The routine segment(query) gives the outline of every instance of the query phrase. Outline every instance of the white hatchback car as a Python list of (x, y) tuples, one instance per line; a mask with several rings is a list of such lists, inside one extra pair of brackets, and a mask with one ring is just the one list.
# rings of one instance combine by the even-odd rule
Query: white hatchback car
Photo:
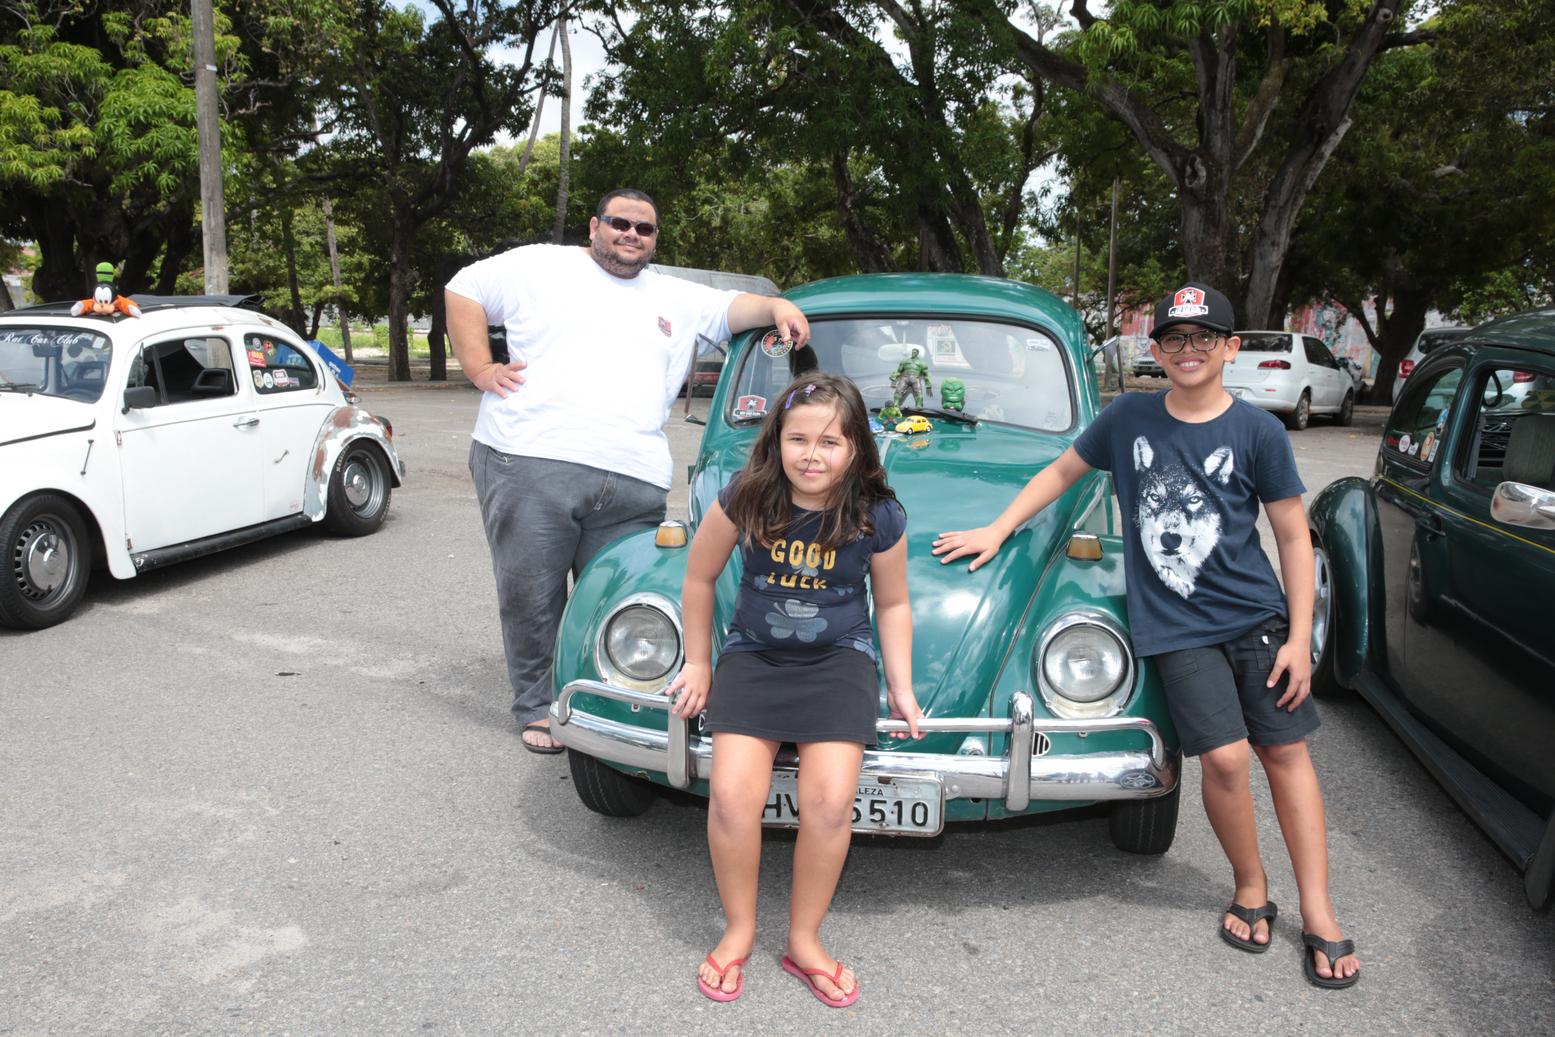
[(0, 625), (33, 630), (66, 620), (82, 598), (94, 564), (122, 577), (319, 522), (338, 534), (363, 536), (380, 528), (404, 473), (389, 423), (357, 406), (314, 352), (281, 323), (242, 305), (243, 297), (190, 298), (137, 296), (141, 317), (69, 316), (69, 303), (43, 304), (0, 314)]
[(1392, 400), (1396, 403), (1404, 384), (1418, 364), (1431, 352), (1443, 345), (1459, 340), (1468, 334), (1472, 329), (1465, 327), (1440, 326), (1425, 329), (1420, 332), (1408, 353), (1400, 360), (1392, 390)]
[(1312, 415), (1331, 415), (1339, 426), (1351, 424), (1357, 387), (1347, 362), (1342, 365), (1319, 338), (1288, 331), (1239, 331), (1241, 350), (1224, 368), (1223, 385), (1234, 395), (1281, 416), (1289, 429), (1305, 429)]

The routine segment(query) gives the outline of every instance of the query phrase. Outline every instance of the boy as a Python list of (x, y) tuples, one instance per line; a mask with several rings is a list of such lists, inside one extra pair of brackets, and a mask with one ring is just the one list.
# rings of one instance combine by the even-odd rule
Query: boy
[[(1006, 538), (1094, 468), (1112, 471), (1125, 520), (1128, 613), (1137, 655), (1153, 657), (1185, 754), (1201, 757), (1205, 811), (1234, 873), (1235, 893), (1222, 922), (1220, 936), (1239, 950), (1266, 952), (1276, 914), (1259, 854), (1249, 775), (1251, 754), (1257, 755), (1267, 775), (1300, 893), (1305, 976), (1318, 987), (1349, 987), (1359, 979), (1353, 943), (1342, 938), (1328, 893), (1326, 833), (1321, 793), (1305, 740), (1319, 722), (1310, 698), (1310, 631), (1314, 589), (1313, 557), (1300, 497), (1303, 491), (1287, 435), (1274, 416), (1231, 396), (1221, 385), (1221, 369), (1239, 350), (1232, 308), (1223, 293), (1193, 282), (1164, 299), (1156, 307), (1152, 351), (1172, 385), (1164, 394), (1130, 393), (1115, 400), (1058, 460), (1035, 476), (990, 526), (940, 534), (932, 550), (945, 563), (970, 554), (974, 571), (996, 553)], [(1284, 594), (1260, 545), (1255, 523), (1261, 500), (1277, 539)]]

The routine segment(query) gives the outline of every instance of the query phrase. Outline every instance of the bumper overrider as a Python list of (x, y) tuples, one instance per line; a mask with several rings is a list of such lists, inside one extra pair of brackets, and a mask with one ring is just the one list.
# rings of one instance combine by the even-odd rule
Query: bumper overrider
[[(919, 722), (920, 733), (1008, 734), (1003, 756), (865, 750), (862, 775), (880, 778), (938, 778), (946, 798), (998, 799), (1010, 811), (1024, 811), (1032, 801), (1104, 801), (1149, 799), (1170, 793), (1178, 783), (1179, 757), (1167, 751), (1156, 726), (1147, 718), (1122, 716), (1088, 719), (1036, 719), (1031, 695), (1021, 690), (1012, 695), (1008, 718), (927, 718)], [(669, 711), (672, 700), (661, 693), (637, 691), (594, 680), (577, 680), (566, 685), (551, 708), (551, 736), (571, 750), (637, 771), (664, 773), (672, 786), (682, 789), (711, 776), (712, 739), (693, 734), (689, 721), (669, 714), (667, 731), (649, 729), (591, 714), (572, 705), (579, 693), (618, 701), (639, 709)], [(1050, 756), (1050, 735), (1098, 733), (1133, 730), (1148, 739), (1150, 748)], [(877, 731), (881, 735), (908, 731), (904, 720), (878, 720)], [(778, 766), (793, 766), (797, 761), (789, 753), (778, 756)]]

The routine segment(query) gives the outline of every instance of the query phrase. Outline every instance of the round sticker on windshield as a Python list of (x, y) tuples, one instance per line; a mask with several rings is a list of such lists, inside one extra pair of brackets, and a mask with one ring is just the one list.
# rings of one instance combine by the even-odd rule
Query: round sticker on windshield
[(774, 359), (782, 357), (790, 353), (793, 347), (791, 342), (782, 338), (780, 331), (772, 330), (764, 335), (760, 341), (760, 348), (765, 355)]

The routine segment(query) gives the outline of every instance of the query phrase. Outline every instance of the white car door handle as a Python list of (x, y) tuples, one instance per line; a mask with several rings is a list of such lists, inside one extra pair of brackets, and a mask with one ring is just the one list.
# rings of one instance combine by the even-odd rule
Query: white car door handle
[(233, 428), (251, 428), (256, 427), (260, 424), (260, 420), (256, 415), (234, 423)]

